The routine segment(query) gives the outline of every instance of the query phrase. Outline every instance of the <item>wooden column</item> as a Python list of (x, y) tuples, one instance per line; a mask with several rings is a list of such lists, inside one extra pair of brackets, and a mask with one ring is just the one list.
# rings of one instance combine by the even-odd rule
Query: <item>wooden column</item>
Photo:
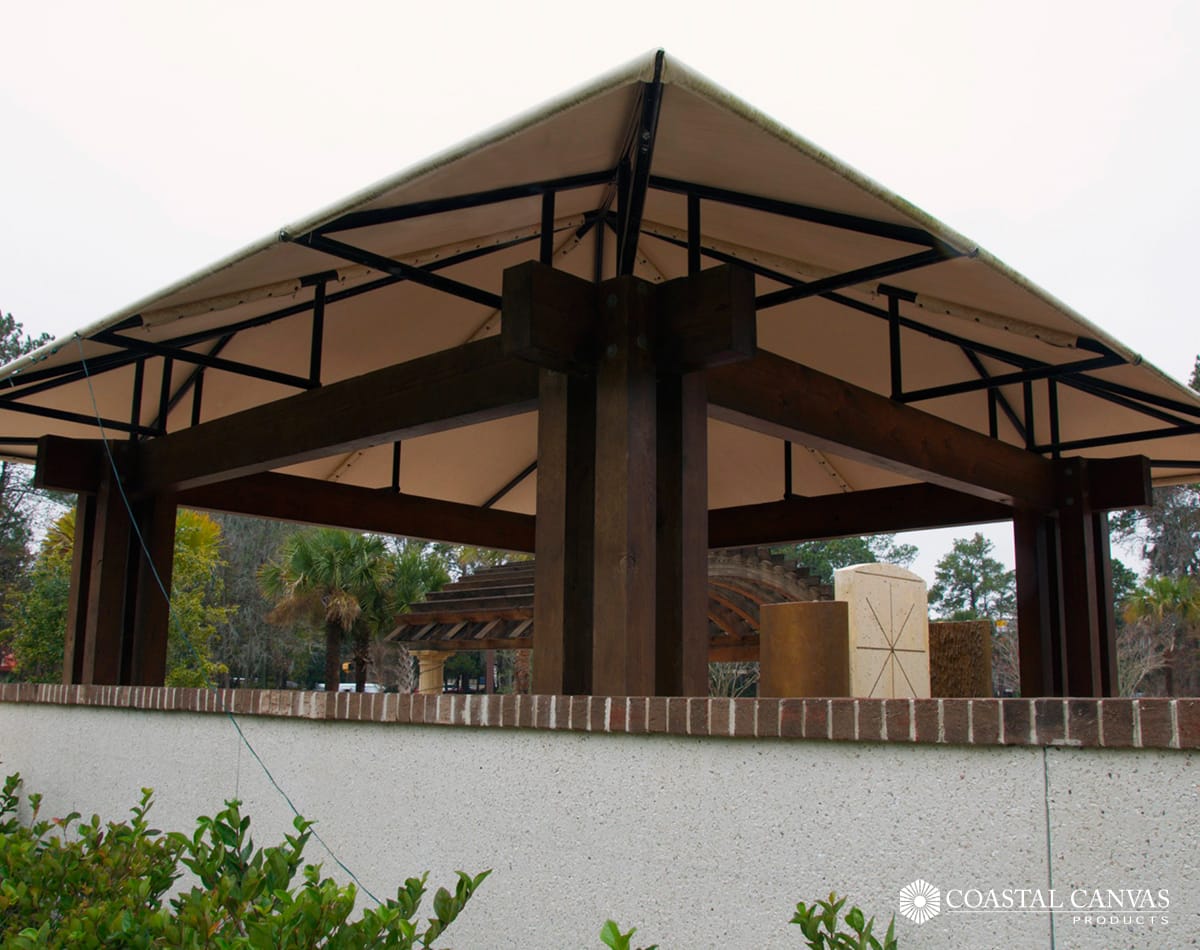
[[(94, 493), (80, 493), (77, 505), (64, 649), (63, 683), (109, 685), (162, 685), (165, 679), (170, 605), (159, 585), (160, 580), (169, 594), (173, 562), (176, 506), (172, 496), (160, 496), (135, 503), (141, 537), (150, 551), (150, 558), (145, 557), (119, 489), (108, 470), (102, 470)], [(156, 582), (150, 563), (159, 574)]]
[(126, 621), (126, 594), (130, 563), (131, 523), (122, 496), (111, 472), (106, 470), (101, 479), (95, 500), (95, 512), (84, 614), (82, 665), (79, 682), (86, 684), (122, 684), (122, 644)]
[(592, 692), (605, 695), (654, 695), (656, 682), (655, 667), (657, 535), (657, 382), (650, 344), (652, 337), (652, 285), (628, 276), (603, 283), (596, 385), (596, 450)]
[(138, 523), (142, 540), (149, 551), (149, 557), (134, 537), (135, 557), (131, 560), (130, 587), (128, 591), (129, 633), (124, 645), (123, 681), (131, 685), (162, 685), (165, 681), (170, 623), (170, 595), (172, 579), (177, 507), (173, 496), (161, 495), (140, 502), (137, 506)]
[(657, 481), (658, 525), (655, 693), (659, 695), (697, 696), (707, 694), (709, 639), (708, 623), (707, 402), (702, 373), (666, 374), (659, 378), (658, 391), (658, 436)]
[(64, 648), (63, 683), (70, 685), (84, 683), (84, 648), (87, 641), (86, 621), (97, 507), (95, 495), (80, 493), (76, 505), (71, 575), (70, 579)]
[(1066, 691), (1071, 696), (1112, 696), (1114, 683), (1106, 681), (1106, 670), (1115, 670), (1115, 656), (1104, 658), (1113, 640), (1113, 618), (1111, 608), (1103, 608), (1104, 601), (1111, 600), (1111, 568), (1109, 564), (1107, 538), (1097, 537), (1100, 522), (1091, 506), (1086, 460), (1069, 458), (1062, 463), (1060, 471), (1062, 505), (1059, 510), (1059, 538), (1062, 587), (1063, 637), (1066, 660)]
[(533, 673), (533, 692), (545, 694), (585, 694), (591, 692), (592, 646), (592, 617), (595, 420), (595, 393), (591, 380), (548, 369), (541, 369), (539, 392), (537, 509), (535, 544), (538, 555), (535, 566), (534, 639), (537, 661)]
[(753, 276), (725, 266), (657, 286), (629, 276), (594, 284), (531, 261), (505, 272), (502, 332), (505, 353), (540, 365), (538, 489), (533, 675), (535, 691), (621, 695), (705, 695), (707, 691), (707, 402), (702, 369), (754, 355)]
[(1042, 512), (1018, 509), (1013, 516), (1021, 695), (1025, 697), (1060, 696), (1065, 694), (1060, 565), (1058, 551), (1058, 529), (1056, 519)]
[(1097, 610), (1100, 626), (1100, 671), (1102, 695), (1108, 697), (1119, 696), (1118, 662), (1116, 640), (1116, 625), (1108, 517), (1107, 512), (1099, 511), (1092, 514), (1092, 529), (1095, 540), (1094, 557), (1094, 568), (1097, 580), (1098, 603)]
[(1022, 696), (1112, 696), (1117, 694), (1117, 661), (1111, 566), (1106, 509), (1147, 505), (1151, 497), (1148, 462), (1142, 457), (1103, 460), (1067, 459), (1056, 462), (1057, 510), (1053, 513), (1019, 510), (1014, 513)]

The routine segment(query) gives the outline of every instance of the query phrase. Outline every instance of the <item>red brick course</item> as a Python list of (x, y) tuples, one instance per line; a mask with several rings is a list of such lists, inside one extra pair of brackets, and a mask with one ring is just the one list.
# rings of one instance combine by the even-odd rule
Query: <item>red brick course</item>
[(756, 699), (632, 697), (334, 694), (273, 690), (212, 690), (162, 687), (75, 686), (0, 683), (0, 703), (94, 706), (154, 711), (318, 719), (476, 728), (519, 728), (753, 738), (977, 745), (1045, 745), (1049, 746), (1200, 750), (1200, 699), (939, 699), (933, 700), (809, 699)]

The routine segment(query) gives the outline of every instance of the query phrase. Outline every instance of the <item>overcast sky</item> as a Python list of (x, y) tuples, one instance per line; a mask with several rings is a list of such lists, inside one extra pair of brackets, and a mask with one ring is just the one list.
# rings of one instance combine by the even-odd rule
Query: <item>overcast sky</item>
[[(467, 4), (254, 2), (108, 3), (12, 3), (5, 6), (0, 101), (0, 306), (34, 332), (69, 333), (285, 224), (658, 45), (974, 240), (1174, 376), (1186, 380), (1200, 345), (1192, 316), (1199, 193), (1200, 2), (752, 3)], [(927, 576), (957, 530), (923, 542), (918, 569)], [(993, 532), (1003, 558), (1012, 561), (1008, 528)]]

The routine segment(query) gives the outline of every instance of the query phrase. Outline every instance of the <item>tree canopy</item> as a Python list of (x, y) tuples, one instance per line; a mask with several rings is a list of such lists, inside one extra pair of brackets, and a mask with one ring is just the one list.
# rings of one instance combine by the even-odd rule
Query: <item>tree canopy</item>
[[(233, 609), (224, 605), (220, 577), (219, 526), (205, 514), (181, 508), (177, 514), (166, 679), (167, 686), (205, 686), (224, 668), (211, 657), (218, 626), (226, 620)], [(71, 510), (57, 519), (40, 546), (27, 586), (11, 595), (5, 616), (13, 632), (12, 645), (18, 678), (31, 682), (61, 682), (63, 668), (71, 562), (75, 530), (75, 512)]]
[(951, 550), (939, 560), (936, 568), (935, 582), (929, 591), (929, 602), (943, 619), (954, 620), (996, 619), (1011, 618), (1015, 612), (1015, 574), (991, 555), (995, 545), (977, 531), (970, 539), (955, 539)]
[(842, 538), (805, 542), (777, 549), (789, 557), (793, 557), (800, 566), (808, 568), (811, 575), (819, 579), (824, 584), (833, 584), (833, 574), (841, 568), (863, 563), (889, 563), (904, 567), (910, 566), (919, 552), (913, 544), (897, 544), (893, 534)]

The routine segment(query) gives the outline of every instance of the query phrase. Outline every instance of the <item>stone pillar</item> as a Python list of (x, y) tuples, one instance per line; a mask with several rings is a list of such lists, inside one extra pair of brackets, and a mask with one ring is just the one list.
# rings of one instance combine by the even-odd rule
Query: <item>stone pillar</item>
[(850, 646), (850, 688), (852, 696), (876, 698), (927, 698), (931, 697), (929, 663), (929, 641), (926, 584), (919, 576), (902, 568), (886, 564), (862, 564), (835, 571), (835, 599), (847, 602)]
[(418, 660), (419, 666), (418, 686), (416, 692), (421, 695), (440, 695), (444, 689), (444, 671), (447, 655), (446, 651), (427, 651), (411, 650), (411, 654)]

